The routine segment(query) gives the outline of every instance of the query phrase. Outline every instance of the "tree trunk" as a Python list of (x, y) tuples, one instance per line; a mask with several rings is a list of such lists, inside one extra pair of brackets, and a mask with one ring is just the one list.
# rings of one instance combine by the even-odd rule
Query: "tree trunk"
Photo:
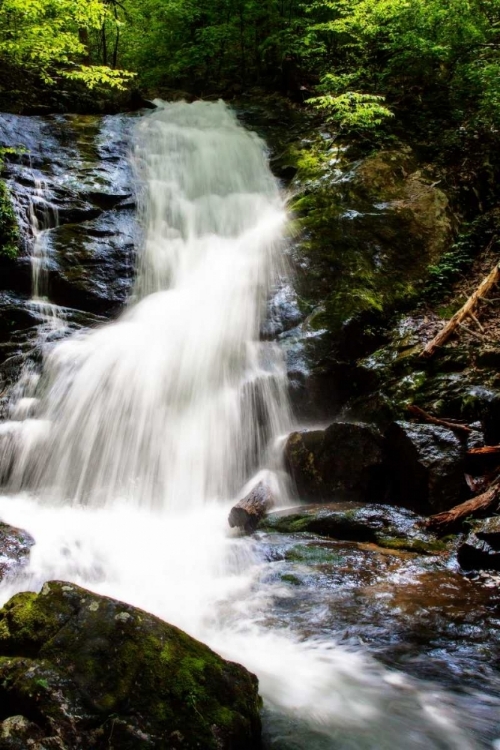
[(410, 413), (421, 421), (444, 427), (453, 431), (464, 434), (468, 434), (472, 432), (472, 428), (460, 423), (446, 420), (435, 417), (427, 413), (416, 405), (409, 405), (407, 408)]
[(241, 500), (231, 509), (228, 520), (231, 529), (235, 527), (241, 528), (248, 533), (252, 533), (256, 528), (259, 522), (273, 507), (275, 503), (274, 499), (268, 486), (261, 481), (246, 497)]
[(496, 510), (500, 501), (500, 477), (497, 477), (494, 483), (483, 493), (449, 510), (429, 517), (425, 524), (428, 529), (442, 534), (451, 531), (461, 524), (469, 516), (476, 517), (485, 516), (489, 512)]
[(422, 356), (429, 357), (433, 355), (437, 348), (443, 345), (450, 336), (462, 323), (468, 316), (473, 316), (474, 310), (481, 298), (485, 296), (492, 287), (500, 281), (500, 264), (496, 264), (490, 273), (481, 283), (474, 293), (468, 299), (461, 309), (455, 313), (438, 334), (427, 344), (422, 353)]

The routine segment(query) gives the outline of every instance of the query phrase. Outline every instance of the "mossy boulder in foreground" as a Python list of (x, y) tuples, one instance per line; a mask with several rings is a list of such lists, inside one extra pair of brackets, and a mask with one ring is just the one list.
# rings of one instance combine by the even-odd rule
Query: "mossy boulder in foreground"
[(12, 750), (31, 746), (35, 748), (137, 750), (141, 748), (219, 750), (251, 750), (260, 747), (260, 728), (258, 686), (256, 677), (239, 665), (223, 660), (207, 647), (176, 628), (136, 608), (67, 583), (51, 582), (44, 585), (41, 594), (22, 593), (13, 597), (0, 612), (0, 750)]

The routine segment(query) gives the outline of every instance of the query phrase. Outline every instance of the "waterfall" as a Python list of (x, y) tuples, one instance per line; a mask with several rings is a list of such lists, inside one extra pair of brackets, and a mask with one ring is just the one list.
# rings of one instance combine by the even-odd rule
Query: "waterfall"
[(212, 500), (231, 499), (260, 467), (272, 460), (272, 440), (286, 430), (288, 416), (283, 362), (275, 345), (258, 341), (260, 323), (282, 244), (286, 213), (277, 185), (267, 166), (263, 142), (239, 126), (234, 116), (223, 104), (165, 105), (137, 127), (134, 159), (143, 189), (142, 199), (146, 240), (139, 260), (134, 302), (114, 324), (66, 341), (51, 352), (45, 367), (45, 391), (40, 409), (48, 426), (47, 438), (34, 447), (31, 442), (13, 470), (12, 487), (30, 488), (65, 502), (100, 506), (121, 502), (169, 511), (186, 509)]
[(132, 156), (137, 175), (145, 234), (133, 297), (124, 313), (113, 323), (70, 337), (49, 350), (37, 391), (40, 401), (35, 420), (27, 413), (15, 449), (6, 456), (0, 473), (9, 476), (8, 493), (0, 498), (0, 519), (29, 531), (36, 540), (27, 566), (0, 585), (2, 603), (18, 590), (39, 590), (46, 579), (65, 579), (139, 606), (175, 624), (257, 673), (265, 703), (265, 725), (270, 748), (362, 750), (401, 747), (471, 750), (474, 746), (459, 728), (453, 704), (403, 676), (386, 671), (364, 655), (339, 647), (330, 636), (306, 643), (267, 618), (269, 601), (285, 594), (271, 576), (258, 537), (248, 540), (231, 534), (226, 523), (229, 506), (263, 471), (277, 493), (286, 494), (276, 445), (290, 424), (284, 364), (275, 344), (258, 341), (267, 295), (280, 268), (287, 218), (285, 203), (267, 164), (265, 146), (257, 136), (244, 130), (224, 103), (164, 104), (138, 122)]

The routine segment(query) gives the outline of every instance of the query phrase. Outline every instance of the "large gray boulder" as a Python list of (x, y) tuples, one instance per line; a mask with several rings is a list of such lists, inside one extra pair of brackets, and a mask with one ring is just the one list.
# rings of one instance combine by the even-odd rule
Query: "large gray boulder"
[(22, 593), (13, 597), (0, 612), (0, 750), (56, 748), (60, 750), (146, 750), (253, 750), (260, 747), (260, 702), (256, 677), (239, 665), (225, 661), (207, 647), (178, 629), (145, 612), (115, 600), (97, 595), (71, 584), (52, 582), (44, 586), (40, 594)]
[(389, 476), (390, 480), (389, 499), (392, 503), (410, 508), (421, 513), (436, 513), (449, 509), (464, 499), (466, 488), (464, 474), (465, 446), (452, 430), (438, 426), (400, 421), (392, 424), (386, 433)]
[(383, 438), (375, 428), (367, 424), (343, 422), (336, 422), (323, 430), (302, 430), (290, 434), (285, 447), (285, 456), (288, 469), (295, 482), (300, 498), (304, 500), (320, 499), (329, 500), (336, 496), (341, 495), (350, 499), (374, 502), (380, 498), (383, 492), (384, 479), (383, 464)]

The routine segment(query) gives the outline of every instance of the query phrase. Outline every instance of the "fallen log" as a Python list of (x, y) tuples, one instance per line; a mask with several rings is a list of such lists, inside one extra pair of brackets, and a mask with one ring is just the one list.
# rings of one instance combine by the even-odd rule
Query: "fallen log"
[(500, 453), (500, 444), (495, 446), (486, 446), (469, 449), (467, 452), (468, 455), (494, 454)]
[(228, 518), (229, 526), (232, 528), (236, 527), (241, 528), (248, 533), (252, 533), (256, 528), (259, 522), (275, 505), (275, 501), (269, 488), (264, 482), (259, 482), (250, 493), (237, 503), (231, 510)]
[(500, 503), (500, 477), (497, 476), (493, 484), (483, 493), (460, 504), (449, 510), (430, 516), (425, 523), (426, 528), (439, 534), (442, 534), (452, 530), (461, 524), (467, 517), (479, 517), (487, 515), (489, 511), (494, 512)]
[(464, 319), (468, 317), (474, 318), (474, 311), (477, 305), (485, 296), (492, 287), (500, 281), (500, 264), (497, 263), (489, 274), (481, 283), (474, 293), (468, 299), (459, 311), (457, 311), (441, 330), (425, 347), (421, 356), (428, 357), (433, 355), (437, 348), (443, 345), (457, 327), (461, 326)]
[(466, 425), (453, 421), (444, 420), (433, 416), (429, 414), (416, 405), (408, 405), (407, 410), (421, 421), (444, 427), (457, 432), (468, 434), (474, 430)]

